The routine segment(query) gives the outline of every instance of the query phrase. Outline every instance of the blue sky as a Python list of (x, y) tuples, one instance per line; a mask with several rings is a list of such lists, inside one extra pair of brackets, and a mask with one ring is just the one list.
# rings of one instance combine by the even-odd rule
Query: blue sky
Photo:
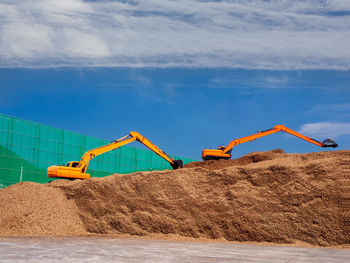
[[(112, 140), (120, 137), (132, 130), (139, 131), (169, 153), (199, 159), (201, 150), (227, 144), (230, 140), (270, 128), (277, 124), (282, 124), (319, 140), (329, 137), (334, 138), (340, 145), (339, 149), (350, 149), (350, 119), (350, 1), (301, 1), (165, 1), (156, 0), (148, 1), (37, 1), (3, 1), (0, 6), (0, 112), (7, 114), (104, 139)], [(233, 156), (237, 157), (252, 151), (260, 151), (281, 148), (288, 152), (309, 152), (323, 149), (294, 137), (280, 133), (238, 146), (233, 152)]]

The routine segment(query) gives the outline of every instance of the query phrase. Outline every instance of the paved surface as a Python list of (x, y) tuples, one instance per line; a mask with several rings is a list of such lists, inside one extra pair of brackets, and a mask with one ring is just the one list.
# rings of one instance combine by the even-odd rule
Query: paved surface
[(277, 262), (331, 262), (335, 263), (340, 262), (350, 262), (350, 249), (305, 248), (274, 246), (215, 243), (179, 242), (125, 239), (117, 239), (95, 238), (0, 238), (0, 262), (174, 262), (178, 263), (187, 262), (264, 262), (272, 263)]

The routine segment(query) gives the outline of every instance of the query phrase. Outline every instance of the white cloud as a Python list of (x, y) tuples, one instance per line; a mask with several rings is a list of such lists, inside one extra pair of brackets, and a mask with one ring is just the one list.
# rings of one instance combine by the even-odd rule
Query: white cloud
[(14, 0), (7, 0), (0, 2), (0, 67), (55, 67), (59, 66), (154, 67), (220, 67), (258, 69), (327, 69), (350, 70), (350, 1), (344, 0), (257, 0), (245, 1), (241, 0), (213, 1), (186, 0), (112, 1), (52, 0), (34, 0), (30, 1)]
[(78, 30), (74, 29), (68, 29), (64, 31), (64, 40), (66, 40), (66, 43), (64, 43), (62, 53), (66, 53), (70, 54), (74, 57), (79, 58), (79, 57), (86, 58), (90, 58), (97, 59), (105, 57), (109, 57), (111, 54), (105, 42), (97, 36), (89, 34), (89, 32), (82, 32)]
[(310, 123), (304, 124), (301, 128), (299, 132), (308, 136), (311, 136), (325, 138), (328, 136), (333, 138), (338, 137), (344, 135), (350, 135), (350, 123), (332, 122), (319, 122), (317, 123)]

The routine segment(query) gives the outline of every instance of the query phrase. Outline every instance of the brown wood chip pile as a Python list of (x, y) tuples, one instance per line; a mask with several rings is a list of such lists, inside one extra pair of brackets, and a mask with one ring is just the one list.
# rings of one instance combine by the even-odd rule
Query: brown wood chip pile
[(303, 154), (287, 154), (280, 151), (250, 154), (259, 156), (250, 163), (228, 165), (224, 163), (222, 169), (215, 164), (215, 169), (204, 162), (197, 164), (192, 168), (162, 171), (142, 172), (124, 175), (115, 174), (107, 177), (72, 182), (60, 180), (44, 185), (32, 183), (22, 183), (0, 190), (0, 235), (84, 235), (88, 234), (153, 236), (165, 235), (171, 238), (183, 237), (203, 239), (256, 242), (272, 242), (282, 244), (296, 244), (301, 243), (322, 246), (350, 245), (349, 206), (350, 194), (350, 151), (323, 152)]
[(11, 236), (15, 235), (22, 236), (53, 235), (65, 236), (66, 235), (79, 235), (87, 233), (84, 226), (77, 213), (78, 209), (74, 200), (67, 200), (64, 192), (60, 189), (41, 184), (30, 182), (23, 182), (8, 187), (4, 189), (0, 190), (0, 236)]

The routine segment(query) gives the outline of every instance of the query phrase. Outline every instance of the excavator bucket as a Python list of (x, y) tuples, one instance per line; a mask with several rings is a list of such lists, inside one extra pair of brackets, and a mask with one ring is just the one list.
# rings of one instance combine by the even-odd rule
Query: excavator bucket
[(334, 148), (338, 146), (338, 145), (334, 140), (327, 138), (329, 139), (325, 139), (322, 143), (322, 147), (332, 147)]
[(174, 160), (174, 162), (172, 163), (170, 163), (172, 167), (174, 170), (179, 168), (183, 168), (183, 162), (180, 158), (179, 160)]

